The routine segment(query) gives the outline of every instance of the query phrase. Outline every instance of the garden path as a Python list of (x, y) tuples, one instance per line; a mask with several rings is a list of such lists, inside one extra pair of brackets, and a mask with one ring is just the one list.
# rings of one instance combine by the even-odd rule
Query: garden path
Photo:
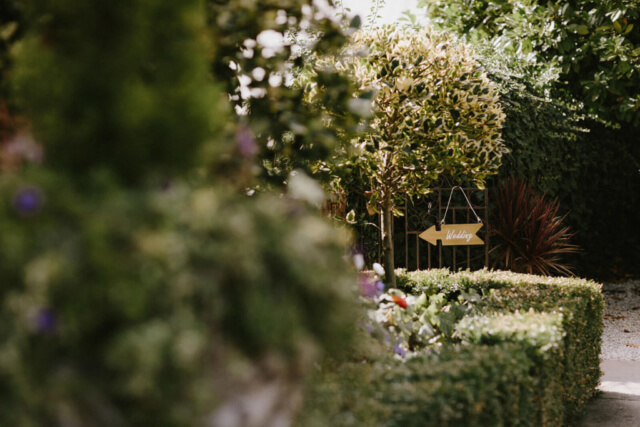
[(614, 427), (640, 427), (640, 281), (631, 281), (626, 283), (614, 284), (605, 284), (603, 289), (606, 305), (604, 319), (604, 327), (601, 368), (604, 373), (599, 388), (603, 393), (591, 401), (579, 426), (584, 427), (609, 426)]

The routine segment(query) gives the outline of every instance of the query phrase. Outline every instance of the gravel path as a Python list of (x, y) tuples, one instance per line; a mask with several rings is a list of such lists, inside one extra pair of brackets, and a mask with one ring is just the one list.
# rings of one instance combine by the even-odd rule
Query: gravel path
[(603, 285), (603, 293), (605, 301), (604, 329), (601, 360), (617, 360), (640, 361), (640, 280), (614, 284), (608, 283)]

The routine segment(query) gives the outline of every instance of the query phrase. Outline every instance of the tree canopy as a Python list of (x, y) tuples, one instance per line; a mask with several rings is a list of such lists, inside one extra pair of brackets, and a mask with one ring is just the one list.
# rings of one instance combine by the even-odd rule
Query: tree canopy
[(393, 260), (391, 236), (391, 219), (395, 204), (405, 198), (427, 193), (440, 176), (446, 176), (454, 180), (472, 182), (481, 187), (487, 176), (497, 172), (502, 155), (505, 151), (500, 132), (504, 116), (498, 101), (498, 91), (472, 56), (469, 46), (455, 42), (445, 35), (426, 31), (397, 31), (391, 27), (356, 34), (344, 55), (334, 62), (336, 69), (353, 79), (362, 97), (352, 99), (352, 108), (370, 109), (370, 122), (361, 135), (351, 141), (352, 157), (346, 161), (341, 160), (336, 170), (356, 171), (369, 183), (369, 210), (383, 213), (383, 242), (387, 280), (391, 283), (393, 279)]
[(462, 35), (468, 40), (487, 39), (498, 49), (508, 49), (525, 54), (530, 53), (541, 62), (554, 65), (560, 70), (560, 79), (554, 88), (560, 93), (583, 102), (587, 112), (611, 123), (628, 123), (640, 127), (640, 22), (640, 0), (578, 0), (569, 2), (557, 0), (530, 0), (518, 2), (507, 0), (448, 0), (444, 1), (430, 1), (425, 4), (435, 25)]

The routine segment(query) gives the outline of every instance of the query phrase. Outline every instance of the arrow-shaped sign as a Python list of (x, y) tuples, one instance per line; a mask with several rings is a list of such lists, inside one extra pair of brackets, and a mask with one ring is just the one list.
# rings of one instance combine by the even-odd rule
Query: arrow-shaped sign
[(476, 236), (476, 234), (482, 226), (483, 224), (479, 223), (477, 224), (446, 224), (441, 226), (441, 230), (437, 231), (435, 225), (430, 228), (419, 235), (419, 237), (427, 241), (433, 245), (437, 245), (437, 241), (441, 239), (443, 246), (464, 245), (480, 245), (484, 244), (483, 240)]

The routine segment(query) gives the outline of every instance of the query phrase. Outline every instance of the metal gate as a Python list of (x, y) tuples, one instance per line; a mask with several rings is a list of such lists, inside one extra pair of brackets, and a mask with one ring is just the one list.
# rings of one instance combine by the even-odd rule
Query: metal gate
[(439, 230), (442, 216), (445, 212), (447, 200), (451, 196), (447, 224), (476, 222), (475, 216), (471, 216), (471, 209), (460, 191), (452, 194), (453, 188), (439, 188), (429, 195), (413, 201), (407, 201), (402, 209), (405, 216), (394, 223), (394, 229), (404, 225), (404, 242), (398, 241), (402, 234), (394, 233), (396, 240), (394, 247), (397, 255), (404, 248), (404, 267), (401, 257), (396, 256), (396, 264), (409, 270), (418, 270), (422, 268), (447, 267), (454, 271), (463, 268), (474, 270), (489, 266), (489, 247), (490, 241), (488, 199), (488, 191), (475, 188), (462, 187), (468, 197), (472, 207), (482, 220), (483, 226), (478, 235), (484, 241), (484, 245), (476, 246), (450, 246), (444, 247), (439, 240), (437, 247), (419, 238), (419, 235), (433, 225)]

